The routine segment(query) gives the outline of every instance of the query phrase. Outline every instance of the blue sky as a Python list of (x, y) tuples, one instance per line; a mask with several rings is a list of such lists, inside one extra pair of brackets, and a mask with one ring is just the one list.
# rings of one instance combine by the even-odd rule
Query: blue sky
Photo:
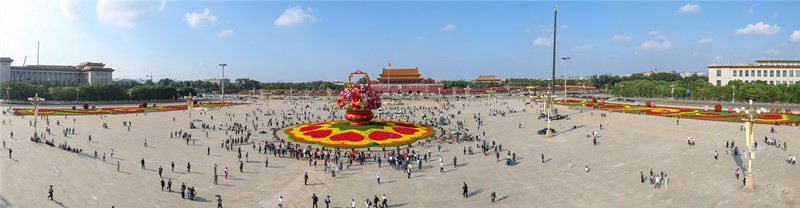
[(391, 2), (375, 1), (363, 2), (183, 1), (155, 1), (67, 0), (53, 1), (1, 0), (0, 5), (0, 56), (16, 59), (12, 65), (21, 65), (26, 55), (28, 64), (36, 64), (36, 42), (41, 41), (41, 64), (77, 64), (83, 61), (100, 61), (118, 70), (113, 75), (118, 78), (143, 78), (149, 73), (180, 80), (221, 77), (219, 63), (226, 63), (226, 78), (246, 77), (262, 81), (345, 80), (349, 72), (360, 69), (376, 76), (390, 59), (393, 67), (420, 67), (423, 76), (441, 80), (471, 79), (481, 74), (495, 74), (502, 78), (515, 77), (544, 78), (550, 75), (552, 53), (553, 3), (559, 6), (557, 46), (557, 77), (563, 74), (564, 62), (559, 58), (569, 56), (568, 69), (570, 76), (602, 74), (624, 74), (657, 69), (661, 71), (705, 71), (708, 64), (738, 63), (755, 59), (799, 59), (800, 52), (800, 1), (775, 2), (606, 2), (602, 1), (572, 2)]

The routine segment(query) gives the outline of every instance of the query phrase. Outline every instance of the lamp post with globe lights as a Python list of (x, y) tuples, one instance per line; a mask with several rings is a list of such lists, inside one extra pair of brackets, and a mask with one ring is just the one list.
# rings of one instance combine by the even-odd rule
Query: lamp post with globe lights
[(747, 151), (746, 155), (748, 160), (748, 166), (746, 170), (745, 183), (743, 189), (753, 191), (755, 186), (753, 176), (753, 172), (752, 161), (755, 157), (754, 150), (754, 122), (758, 120), (757, 118), (759, 114), (765, 113), (768, 111), (763, 108), (757, 109), (753, 106), (753, 102), (751, 99), (749, 102), (749, 106), (747, 107), (736, 108), (735, 111), (739, 113), (743, 112), (745, 124), (746, 140)]
[(29, 97), (28, 99), (34, 106), (34, 124), (33, 122), (34, 128), (34, 132), (36, 135), (37, 131), (38, 115), (38, 105), (46, 100), (43, 98), (38, 97), (38, 93), (33, 97)]

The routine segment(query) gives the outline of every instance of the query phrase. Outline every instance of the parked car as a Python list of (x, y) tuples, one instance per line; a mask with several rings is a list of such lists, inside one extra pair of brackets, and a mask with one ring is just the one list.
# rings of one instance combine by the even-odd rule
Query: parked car
[[(544, 135), (548, 132), (546, 132), (548, 129), (548, 128), (543, 128), (539, 130), (538, 129), (537, 134), (542, 135)], [(549, 127), (549, 131), (551, 131), (553, 133), (557, 132), (554, 129), (550, 128)]]

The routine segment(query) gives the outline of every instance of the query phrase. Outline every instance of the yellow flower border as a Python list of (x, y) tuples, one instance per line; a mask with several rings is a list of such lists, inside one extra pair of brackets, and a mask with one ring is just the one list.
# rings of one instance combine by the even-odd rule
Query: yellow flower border
[[(324, 146), (353, 148), (366, 147), (373, 143), (377, 144), (384, 147), (389, 146), (395, 146), (407, 144), (423, 138), (431, 136), (434, 132), (431, 127), (426, 125), (400, 121), (390, 121), (376, 120), (371, 122), (381, 122), (389, 125), (378, 128), (371, 128), (363, 131), (355, 129), (341, 130), (338, 128), (331, 128), (331, 125), (341, 122), (349, 122), (347, 121), (340, 120), (334, 121), (303, 124), (287, 129), (284, 132), (293, 140), (303, 143), (319, 144)], [(332, 141), (331, 137), (348, 132), (357, 134), (363, 136), (362, 140), (357, 142), (349, 141)], [(378, 141), (370, 139), (369, 135), (378, 130), (397, 134), (401, 136), (400, 138), (388, 138), (385, 140)], [(397, 132), (392, 129), (393, 127), (410, 128), (410, 127), (395, 125), (397, 124), (405, 124), (415, 126), (417, 131), (414, 134), (408, 135)], [(316, 138), (304, 135), (304, 133), (319, 130), (331, 130), (331, 134), (325, 137), (320, 138)], [(302, 128), (319, 125), (323, 127), (308, 131), (300, 131)]]

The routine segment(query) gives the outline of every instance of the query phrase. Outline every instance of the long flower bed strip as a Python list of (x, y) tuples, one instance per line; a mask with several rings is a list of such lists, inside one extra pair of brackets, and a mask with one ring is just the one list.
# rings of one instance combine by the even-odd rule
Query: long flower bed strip
[[(744, 114), (740, 113), (721, 111), (707, 111), (696, 109), (673, 107), (658, 107), (636, 106), (621, 104), (599, 103), (595, 103), (577, 100), (568, 100), (566, 101), (556, 101), (556, 104), (568, 106), (579, 106), (592, 108), (596, 109), (612, 111), (635, 114), (641, 114), (661, 116), (686, 118), (702, 120), (731, 122), (743, 122)], [(800, 126), (800, 114), (776, 113), (763, 113), (758, 115), (756, 123), (769, 124), (773, 124), (777, 123), (781, 124), (790, 125), (794, 124)]]
[[(73, 110), (69, 108), (39, 108), (39, 115), (87, 115), (110, 114), (142, 113), (170, 111), (178, 111), (187, 109), (187, 105), (171, 105), (161, 106), (141, 108), (139, 107), (113, 107), (89, 109), (77, 109)], [(224, 104), (219, 102), (215, 102), (213, 103), (206, 103), (193, 105), (196, 108), (212, 108), (237, 105), (242, 104), (240, 103), (225, 102)], [(12, 111), (18, 115), (34, 115), (34, 108), (13, 108)]]

